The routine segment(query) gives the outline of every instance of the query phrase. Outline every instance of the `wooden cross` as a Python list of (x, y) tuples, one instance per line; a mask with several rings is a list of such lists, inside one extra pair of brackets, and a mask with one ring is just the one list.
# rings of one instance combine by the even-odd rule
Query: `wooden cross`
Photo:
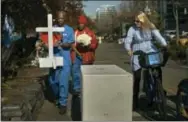
[(52, 22), (52, 14), (48, 14), (48, 27), (38, 27), (36, 28), (36, 32), (48, 32), (48, 48), (49, 56), (45, 58), (39, 58), (39, 67), (42, 68), (49, 68), (53, 67), (55, 70), (57, 66), (63, 66), (63, 57), (60, 57), (54, 56), (53, 43), (53, 32), (64, 32), (65, 28), (64, 30), (64, 27), (53, 27)]

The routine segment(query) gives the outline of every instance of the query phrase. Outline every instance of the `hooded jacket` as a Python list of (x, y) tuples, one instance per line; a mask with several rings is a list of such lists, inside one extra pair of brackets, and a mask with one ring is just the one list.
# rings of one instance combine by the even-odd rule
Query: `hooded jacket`
[[(77, 43), (76, 44), (76, 40), (73, 46), (76, 48), (81, 55), (82, 57), (82, 64), (93, 64), (95, 60), (95, 50), (96, 50), (98, 46), (98, 42), (95, 36), (94, 32), (87, 27), (85, 27), (82, 31), (78, 30), (75, 31), (75, 41), (77, 37), (82, 34), (88, 34), (91, 38), (92, 36), (91, 43), (89, 46), (85, 47), (81, 46)], [(74, 62), (76, 55), (75, 51), (72, 51), (71, 54), (72, 61), (74, 64)]]

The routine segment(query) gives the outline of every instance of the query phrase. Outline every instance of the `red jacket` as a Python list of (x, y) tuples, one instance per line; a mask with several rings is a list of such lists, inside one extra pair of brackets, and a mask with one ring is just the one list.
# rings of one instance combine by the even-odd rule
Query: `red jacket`
[[(83, 60), (83, 62), (81, 63), (86, 64), (93, 64), (95, 60), (95, 51), (98, 46), (98, 42), (93, 31), (88, 28), (85, 28), (85, 29), (81, 31), (77, 30), (75, 32), (75, 41), (76, 39), (79, 35), (84, 34), (84, 33), (90, 35), (88, 36), (92, 37), (91, 44), (90, 43), (89, 47), (84, 48), (80, 46), (76, 43), (76, 40), (75, 43), (73, 46), (76, 47), (76, 48), (81, 55)], [(74, 62), (76, 54), (73, 50), (71, 53), (72, 62)]]

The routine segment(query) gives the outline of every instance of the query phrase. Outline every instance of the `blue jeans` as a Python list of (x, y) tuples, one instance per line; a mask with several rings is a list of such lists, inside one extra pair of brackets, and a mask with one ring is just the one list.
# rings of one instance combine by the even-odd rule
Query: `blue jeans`
[(82, 59), (79, 57), (77, 55), (73, 64), (72, 71), (73, 88), (73, 90), (76, 92), (80, 92), (81, 86), (81, 71)]
[(69, 84), (70, 72), (71, 72), (70, 68), (71, 70), (71, 66), (66, 66), (66, 65), (61, 68), (58, 68), (54, 70), (55, 69), (50, 69), (49, 78), (50, 86), (51, 86), (55, 96), (56, 96), (58, 100), (60, 105), (65, 106), (67, 105), (68, 94)]

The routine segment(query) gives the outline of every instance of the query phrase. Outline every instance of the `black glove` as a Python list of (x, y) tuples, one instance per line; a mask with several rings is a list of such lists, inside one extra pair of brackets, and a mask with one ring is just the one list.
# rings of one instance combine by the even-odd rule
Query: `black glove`
[(78, 46), (84, 48), (88, 48), (90, 46), (86, 46), (82, 43), (79, 43)]

